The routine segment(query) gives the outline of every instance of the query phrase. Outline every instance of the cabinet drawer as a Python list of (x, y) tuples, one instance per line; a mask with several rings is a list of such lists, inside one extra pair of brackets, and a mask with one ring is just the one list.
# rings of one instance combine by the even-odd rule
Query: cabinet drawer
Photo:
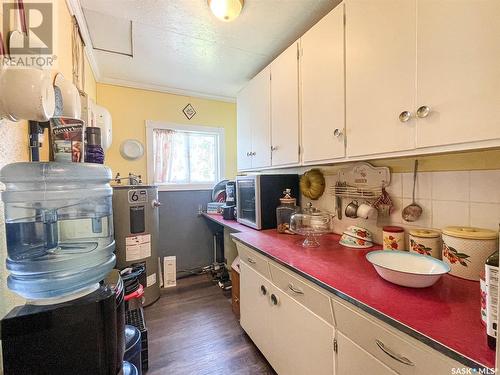
[(422, 343), (399, 331), (377, 319), (373, 318), (354, 306), (348, 306), (346, 302), (340, 301), (336, 298), (332, 298), (333, 306), (337, 328), (358, 345), (376, 358), (399, 374), (426, 374), (450, 374), (453, 368), (464, 368), (465, 366), (456, 362)]
[(285, 293), (310, 310), (330, 324), (333, 325), (333, 316), (331, 308), (330, 298), (311, 285), (312, 284), (299, 276), (295, 276), (286, 271), (284, 268), (270, 261), (269, 265), (273, 284), (275, 285)]
[(260, 255), (255, 251), (244, 245), (236, 241), (239, 257), (243, 261), (266, 278), (270, 280), (270, 274), (268, 266), (268, 262), (266, 258)]

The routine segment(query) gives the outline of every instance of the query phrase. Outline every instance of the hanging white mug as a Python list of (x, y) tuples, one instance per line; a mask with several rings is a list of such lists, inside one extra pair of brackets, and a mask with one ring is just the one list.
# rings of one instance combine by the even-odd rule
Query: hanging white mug
[[(58, 116), (79, 119), (81, 118), (81, 101), (79, 92), (76, 86), (70, 81), (66, 80), (62, 74), (58, 73), (54, 80), (54, 86), (59, 89), (59, 93), (56, 92), (56, 98), (62, 102), (58, 107), (56, 104), (56, 111), (55, 115)], [(57, 98), (59, 96), (60, 94), (60, 98)]]
[(13, 121), (18, 121), (22, 119), (43, 122), (47, 121), (53, 116), (55, 108), (55, 98), (50, 71), (33, 68), (8, 67), (2, 70), (0, 77), (0, 117), (8, 118)]
[(360, 205), (359, 204), (357, 211), (357, 216), (361, 218), (367, 219), (374, 211), (375, 210), (373, 206), (372, 206), (368, 204), (364, 203)]

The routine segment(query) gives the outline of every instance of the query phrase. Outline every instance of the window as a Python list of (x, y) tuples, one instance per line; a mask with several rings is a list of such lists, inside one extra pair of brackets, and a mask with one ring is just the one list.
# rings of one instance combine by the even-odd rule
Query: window
[(223, 156), (224, 130), (220, 128), (159, 123), (148, 121), (146, 125), (147, 131), (148, 153), (148, 182), (158, 185), (161, 189), (168, 190), (193, 189), (205, 189), (212, 188), (214, 184), (220, 180), (223, 173)]

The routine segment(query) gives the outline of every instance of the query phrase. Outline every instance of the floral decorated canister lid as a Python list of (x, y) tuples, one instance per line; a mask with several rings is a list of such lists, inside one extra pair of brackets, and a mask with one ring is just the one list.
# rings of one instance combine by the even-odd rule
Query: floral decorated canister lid
[(443, 234), (454, 237), (467, 239), (486, 240), (494, 239), (498, 238), (498, 232), (492, 230), (480, 228), (470, 227), (453, 226), (449, 226), (442, 229)]

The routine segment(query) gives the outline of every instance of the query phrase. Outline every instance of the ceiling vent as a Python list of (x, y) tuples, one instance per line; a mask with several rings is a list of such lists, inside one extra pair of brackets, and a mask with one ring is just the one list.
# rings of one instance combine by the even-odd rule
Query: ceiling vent
[(87, 25), (91, 40), (93, 49), (100, 51), (133, 57), (133, 32), (132, 21), (97, 12), (89, 9), (83, 8), (83, 11)]

